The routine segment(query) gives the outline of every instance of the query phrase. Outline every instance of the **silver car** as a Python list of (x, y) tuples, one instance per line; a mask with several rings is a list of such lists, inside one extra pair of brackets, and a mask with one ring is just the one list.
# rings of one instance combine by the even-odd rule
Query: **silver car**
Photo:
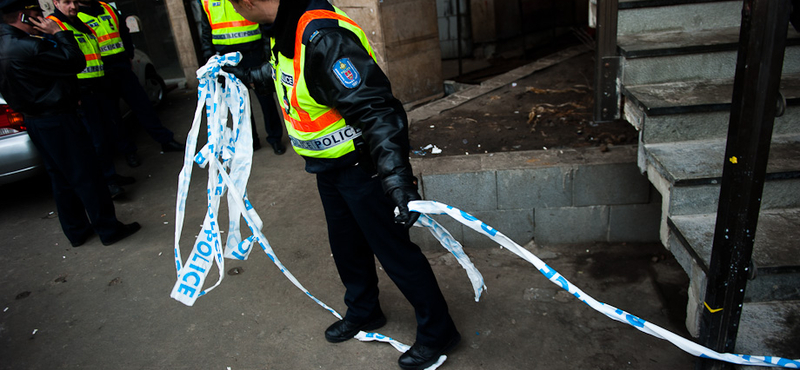
[(0, 185), (9, 183), (33, 176), (43, 170), (43, 164), (38, 152), (28, 135), (26, 131), (22, 114), (13, 111), (7, 104), (4, 98), (0, 95)]
[[(23, 118), (21, 114), (12, 110), (0, 95), (0, 185), (9, 183), (33, 176), (43, 171), (43, 163), (36, 148), (31, 141), (26, 131)], [(133, 61), (133, 69), (140, 81), (152, 103), (156, 106), (162, 101), (166, 93), (164, 81), (158, 74), (148, 56), (144, 53), (137, 50)], [(124, 106), (123, 113), (128, 108)]]

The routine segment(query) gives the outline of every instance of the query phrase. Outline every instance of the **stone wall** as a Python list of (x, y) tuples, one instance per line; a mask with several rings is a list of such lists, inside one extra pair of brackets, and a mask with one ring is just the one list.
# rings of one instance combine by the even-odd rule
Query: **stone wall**
[[(596, 148), (517, 152), (420, 159), (412, 160), (425, 199), (442, 202), (467, 212), (503, 233), (522, 246), (533, 239), (540, 244), (567, 244), (605, 242), (659, 242), (659, 234), (661, 198), (658, 192), (653, 189), (646, 177), (639, 172), (636, 163), (636, 148), (631, 146), (613, 148), (604, 154)], [(437, 220), (467, 247), (496, 247), (492, 241), (445, 216), (434, 216)], [(427, 230), (414, 228), (411, 238), (426, 250), (441, 248)]]

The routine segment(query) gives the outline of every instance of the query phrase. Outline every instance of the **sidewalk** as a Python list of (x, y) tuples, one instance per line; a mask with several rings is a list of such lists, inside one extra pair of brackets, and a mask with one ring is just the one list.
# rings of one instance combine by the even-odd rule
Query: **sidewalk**
[[(45, 178), (1, 188), (5, 193), (0, 208), (0, 240), (4, 240), (0, 266), (0, 369), (398, 369), (396, 361), (400, 353), (387, 344), (350, 341), (336, 345), (326, 342), (322, 333), (335, 318), (292, 285), (261, 251), (255, 249), (247, 262), (226, 261), (225, 270), (239, 266), (241, 274), (227, 275), (220, 286), (189, 308), (168, 297), (175, 280), (173, 244), (177, 176), (182, 164), (181, 154), (159, 154), (157, 143), (142, 135), (138, 139), (143, 166), (130, 170), (121, 160), (117, 165), (122, 174), (135, 176), (138, 182), (128, 188), (128, 199), (116, 203), (118, 215), (123, 222), (140, 221), (143, 229), (132, 237), (106, 248), (95, 237), (78, 249), (69, 247), (56, 218), (47, 215), (55, 209)], [(695, 360), (670, 344), (600, 315), (551, 283), (530, 265), (500, 247), (466, 251), (483, 275), (488, 289), (476, 304), (466, 273), (445, 250), (427, 253), (464, 339), (440, 369), (689, 369)], [(293, 152), (277, 157), (267, 147), (255, 153), (249, 188), (250, 199), (264, 222), (264, 233), (283, 263), (313, 295), (343, 314), (343, 291), (328, 247), (324, 216), (312, 175), (303, 172), (303, 160)], [(678, 292), (686, 286), (685, 274), (661, 245), (609, 245), (527, 246), (530, 250), (588, 294), (686, 337), (681, 316), (685, 308)], [(384, 273), (380, 271), (383, 308), (390, 322), (378, 332), (412, 345), (414, 335), (414, 312)], [(195, 109), (194, 91), (173, 91), (158, 112), (164, 122), (184, 140)], [(182, 240), (184, 255), (188, 252), (204, 216), (206, 171), (195, 167)], [(216, 281), (216, 270), (208, 277), (207, 286)], [(504, 225), (491, 225), (502, 231)]]

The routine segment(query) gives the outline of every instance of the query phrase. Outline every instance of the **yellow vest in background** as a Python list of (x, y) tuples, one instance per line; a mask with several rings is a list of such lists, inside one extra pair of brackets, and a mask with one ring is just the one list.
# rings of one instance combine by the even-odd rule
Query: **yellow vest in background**
[(78, 17), (88, 26), (92, 29), (96, 37), (100, 47), (101, 55), (106, 56), (117, 54), (125, 51), (125, 49), (119, 31), (119, 22), (115, 10), (108, 4), (100, 1), (99, 3), (105, 11), (97, 17), (82, 13), (78, 13)]
[(63, 22), (51, 14), (48, 18), (56, 22), (62, 30), (67, 30), (72, 31), (79, 46), (85, 57), (86, 63), (85, 69), (76, 75), (80, 79), (84, 79), (100, 77), (104, 76), (104, 68), (98, 43), (95, 37), (91, 32), (87, 34), (80, 31), (75, 28), (68, 23)]
[(258, 24), (245, 19), (235, 11), (229, 1), (225, 0), (203, 0), (203, 6), (209, 21), (210, 26), (212, 30), (212, 43), (215, 45), (233, 45), (256, 41), (260, 39), (261, 35)]

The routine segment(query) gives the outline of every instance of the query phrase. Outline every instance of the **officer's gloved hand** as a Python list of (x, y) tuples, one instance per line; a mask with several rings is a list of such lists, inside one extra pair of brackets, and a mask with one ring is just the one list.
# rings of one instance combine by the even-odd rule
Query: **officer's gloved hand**
[(417, 190), (416, 185), (412, 186), (404, 186), (393, 189), (389, 194), (390, 197), (398, 208), (400, 213), (395, 218), (395, 222), (404, 225), (406, 229), (410, 229), (420, 216), (419, 212), (410, 212), (408, 206), (408, 202), (422, 199)]
[(237, 65), (236, 66), (232, 65), (225, 65), (220, 68), (224, 71), (230, 73), (234, 75), (238, 78), (246, 85), (252, 85), (253, 81), (250, 72), (247, 68), (241, 67)]

